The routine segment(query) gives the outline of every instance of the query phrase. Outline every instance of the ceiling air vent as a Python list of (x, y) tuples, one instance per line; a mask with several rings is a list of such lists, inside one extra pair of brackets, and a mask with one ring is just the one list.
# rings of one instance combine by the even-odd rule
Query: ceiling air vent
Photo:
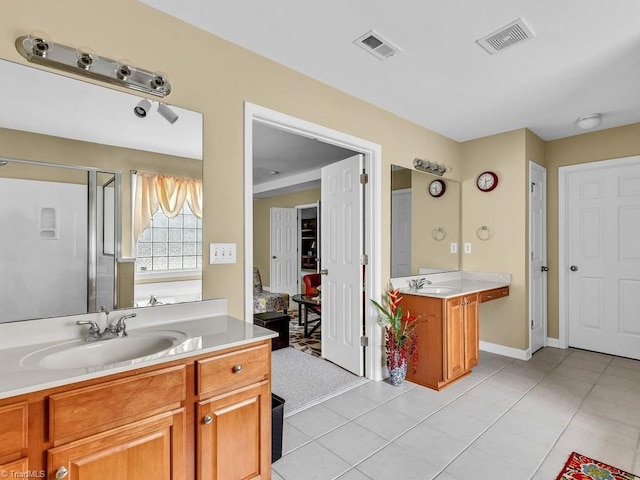
[(519, 18), (511, 23), (488, 35), (476, 41), (482, 47), (490, 54), (495, 54), (515, 44), (536, 36), (525, 23), (523, 19)]
[(402, 51), (401, 49), (387, 40), (375, 31), (371, 30), (354, 41), (354, 43), (379, 59), (384, 60), (395, 55), (397, 53)]

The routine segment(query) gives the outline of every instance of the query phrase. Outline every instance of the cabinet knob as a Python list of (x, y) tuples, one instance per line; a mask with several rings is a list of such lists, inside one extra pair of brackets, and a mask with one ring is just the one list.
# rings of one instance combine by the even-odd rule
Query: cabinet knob
[(66, 478), (69, 472), (67, 468), (63, 466), (63, 467), (58, 468), (55, 474), (55, 478), (57, 479), (61, 479)]
[(203, 417), (203, 423), (207, 425), (211, 424), (213, 422), (213, 418), (211, 415), (207, 415)]
[(242, 365), (235, 365), (233, 368), (233, 372), (235, 373), (239, 373), (243, 371), (243, 369)]
[(492, 299), (492, 295), (487, 295), (487, 299), (491, 300)]

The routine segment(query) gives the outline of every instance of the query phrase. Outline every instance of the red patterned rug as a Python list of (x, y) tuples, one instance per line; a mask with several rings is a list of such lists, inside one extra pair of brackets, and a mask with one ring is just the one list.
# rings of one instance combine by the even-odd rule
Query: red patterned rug
[(562, 471), (558, 476), (556, 480), (640, 480), (640, 477), (608, 465), (572, 451)]

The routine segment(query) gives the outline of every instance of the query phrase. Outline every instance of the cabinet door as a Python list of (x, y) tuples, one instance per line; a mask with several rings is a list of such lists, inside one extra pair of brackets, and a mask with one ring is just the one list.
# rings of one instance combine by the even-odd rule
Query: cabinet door
[(256, 479), (269, 479), (271, 470), (271, 400), (269, 382), (261, 383), (221, 396), (199, 402), (197, 406), (198, 419), (197, 434), (197, 471), (199, 480)]
[[(185, 476), (185, 421), (184, 408), (162, 414), (64, 445), (48, 450), (48, 469), (52, 478), (63, 478), (67, 480), (143, 479), (166, 480), (183, 480)], [(65, 476), (64, 469), (68, 472)]]
[(464, 311), (465, 365), (465, 369), (469, 370), (477, 365), (479, 361), (479, 343), (478, 320), (478, 296), (471, 296), (469, 297), (465, 297)]
[(447, 308), (445, 325), (446, 353), (445, 359), (446, 367), (446, 381), (450, 380), (464, 374), (467, 370), (465, 366), (465, 329), (463, 297), (457, 297), (447, 301)]

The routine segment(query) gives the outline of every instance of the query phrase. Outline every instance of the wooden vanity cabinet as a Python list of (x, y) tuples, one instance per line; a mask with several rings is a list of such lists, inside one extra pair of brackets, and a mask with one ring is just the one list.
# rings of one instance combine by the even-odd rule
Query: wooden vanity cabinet
[(28, 404), (25, 400), (17, 403), (10, 404), (0, 407), (0, 475), (3, 472), (27, 472), (29, 467), (28, 456)]
[(401, 301), (402, 310), (419, 319), (416, 332), (418, 336), (418, 365), (415, 373), (413, 373), (413, 365), (410, 361), (407, 372), (407, 380), (438, 390), (455, 380), (467, 374), (478, 364), (479, 346), (478, 321), (478, 294), (465, 295), (448, 299), (406, 294)]
[(269, 479), (271, 475), (271, 396), (269, 380), (270, 374), (270, 344), (261, 344), (239, 352), (235, 351), (224, 353), (215, 357), (197, 362), (196, 369), (199, 399), (196, 408), (197, 424), (196, 471), (198, 480), (255, 479)]
[(85, 381), (0, 400), (0, 472), (5, 471), (9, 479), (44, 474), (47, 479), (83, 480), (126, 479), (144, 478), (166, 480), (271, 479), (271, 340), (267, 339), (250, 344)]

